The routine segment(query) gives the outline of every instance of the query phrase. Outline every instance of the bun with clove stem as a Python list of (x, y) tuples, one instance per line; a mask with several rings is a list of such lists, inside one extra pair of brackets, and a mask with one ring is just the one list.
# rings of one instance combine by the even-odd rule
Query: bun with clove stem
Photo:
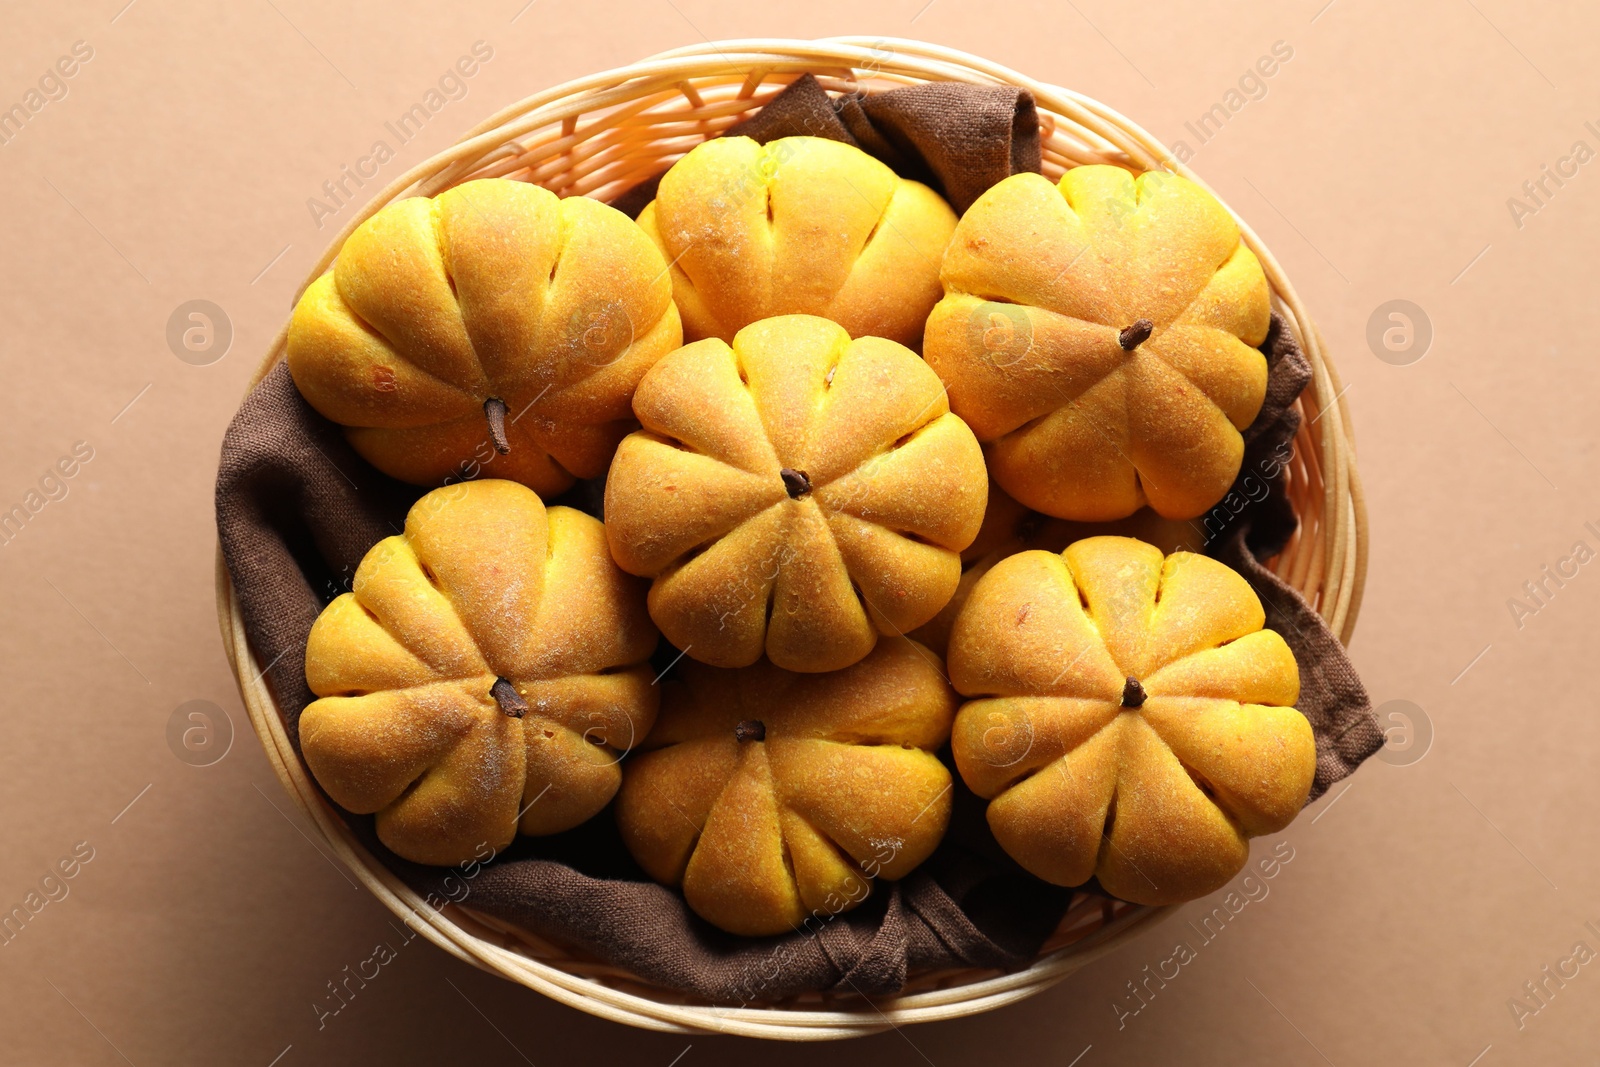
[(972, 541), (982, 520), (987, 485), (980, 448), (963, 421), (949, 413), (938, 377), (912, 351), (882, 338), (851, 339), (841, 326), (818, 317), (793, 315), (764, 320), (741, 329), (731, 347), (716, 337), (688, 345), (662, 359), (641, 382), (633, 405), (643, 427), (620, 445), (605, 487), (606, 532), (614, 557), (625, 571), (652, 579), (649, 611), (669, 641), (692, 657), (720, 667), (749, 666), (764, 655), (788, 671), (830, 671), (867, 656), (881, 635), (900, 635), (928, 621), (952, 596), (960, 577), (959, 552)]
[(1063, 519), (1100, 522), (1123, 518), (1148, 505), (1167, 520), (1199, 517), (1223, 498), (1241, 467), (1243, 437), (1266, 396), (1267, 362), (1258, 348), (1269, 331), (1270, 303), (1266, 276), (1226, 209), (1197, 184), (1162, 171), (1133, 175), (1118, 166), (1088, 165), (1070, 169), (1056, 185), (1038, 174), (1016, 174), (991, 187), (966, 211), (947, 249), (941, 274), (945, 295), (928, 319), (923, 354), (949, 388), (951, 406), (984, 442), (990, 475), (1012, 496), (1032, 510)]
[(530, 489), (505, 480), (481, 480), (434, 490), (412, 506), (404, 533), (378, 542), (361, 561), (351, 591), (336, 598), (314, 622), (306, 651), (306, 678), (317, 699), (300, 714), (299, 736), (306, 763), (330, 798), (350, 812), (375, 813), (378, 838), (393, 852), (415, 862), (451, 866), (503, 848), (517, 833), (546, 834), (574, 827), (604, 808), (621, 784), (620, 756), (650, 730), (659, 698), (647, 660), (658, 638), (645, 613), (641, 583), (621, 573), (610, 560), (599, 521), (567, 507), (546, 508)]
[(1305, 804), (1316, 768), (1316, 746), (1308, 719), (1294, 707), (1300, 691), (1298, 665), (1282, 637), (1264, 627), (1263, 607), (1245, 579), (1217, 560), (1185, 552), (1169, 554), (1131, 538), (1100, 536), (1075, 542), (1062, 553), (1029, 550), (999, 561), (976, 585), (954, 626), (949, 645), (950, 678), (967, 698), (952, 729), (952, 751), (962, 778), (975, 793), (990, 801), (986, 817), (998, 843), (1024, 868), (1046, 881), (1073, 887), (1095, 877), (1109, 894), (1140, 904), (1169, 904), (1200, 897), (1225, 885), (1248, 859), (1249, 838), (1283, 830)]
[(900, 879), (924, 860), (939, 843), (949, 822), (951, 774), (933, 753), (947, 740), (955, 702), (936, 655), (904, 638), (888, 638), (863, 660), (837, 673), (803, 674), (784, 671), (765, 661), (741, 669), (718, 669), (687, 661), (663, 687), (661, 715), (641, 751), (628, 758), (615, 812), (625, 844), (646, 872), (662, 883), (681, 886), (691, 909), (729, 933), (764, 935), (788, 932), (813, 915), (825, 917), (853, 908), (868, 896), (875, 878)]
[(486, 475), (518, 481), (547, 496), (604, 472), (617, 443), (633, 426), (629, 404), (638, 381), (658, 358), (681, 344), (681, 326), (662, 257), (641, 229), (621, 212), (584, 197), (559, 198), (539, 186), (502, 178), (467, 182), (433, 198), (414, 197), (385, 206), (349, 235), (333, 268), (310, 285), (294, 310), (287, 341), (287, 362), (297, 387), (313, 408), (343, 427), (352, 447), (380, 471), (410, 483), (429, 486)]

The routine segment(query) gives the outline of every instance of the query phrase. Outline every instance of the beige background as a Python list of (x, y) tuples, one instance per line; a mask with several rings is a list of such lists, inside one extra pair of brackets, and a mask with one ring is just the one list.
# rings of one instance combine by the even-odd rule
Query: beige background
[[(960, 1064), (1006, 1058), (1068, 1067), (1149, 1062), (1539, 1064), (1589, 1063), (1600, 1040), (1600, 961), (1584, 967), (1519, 1027), (1506, 1002), (1583, 942), (1600, 951), (1600, 871), (1594, 663), (1600, 563), (1588, 564), (1518, 629), (1506, 602), (1581, 539), (1600, 550), (1597, 492), (1594, 249), (1600, 230), (1600, 163), (1583, 167), (1518, 227), (1506, 201), (1581, 140), (1600, 150), (1600, 83), (1592, 6), (1487, 0), (1170, 4), (820, 1), (783, 11), (723, 0), (643, 0), (625, 5), (509, 0), (477, 5), (102, 0), (10, 6), (0, 47), (0, 106), (10, 107), (80, 39), (94, 56), (0, 153), (0, 512), (19, 502), (78, 440), (93, 457), (0, 553), (0, 664), (6, 729), (0, 757), (0, 911), (19, 903), (81, 841), (94, 857), (0, 954), (0, 1061), (17, 1064), (450, 1062), (704, 1064), (758, 1055), (786, 1064), (825, 1054), (845, 1062)], [(219, 440), (246, 381), (332, 228), (318, 230), (305, 203), (479, 39), (494, 57), (383, 173), (393, 176), (508, 100), (701, 38), (840, 34), (914, 36), (967, 49), (1107, 101), (1172, 143), (1279, 40), (1294, 56), (1192, 162), (1271, 244), (1323, 326), (1349, 387), (1372, 514), (1372, 568), (1353, 654), (1377, 702), (1414, 701), (1434, 741), (1371, 763), (1282, 834), (1295, 855), (1269, 888), (1121, 1030), (1112, 1004), (1145, 966), (1166, 958), (1200, 904), (1035, 999), (985, 1017), (911, 1029), (824, 1050), (634, 1032), (561, 1007), (414, 943), (320, 1032), (312, 1006), (338, 972), (393, 936), (388, 913), (311, 844), (249, 730), (215, 632), (211, 495)], [(164, 342), (167, 316), (194, 297), (218, 302), (236, 331), (228, 354), (208, 367), (181, 363)], [(227, 756), (209, 767), (181, 763), (165, 739), (173, 709), (194, 698), (221, 705), (238, 733)], [(1402, 367), (1379, 361), (1365, 339), (1373, 310), (1395, 298), (1419, 304), (1435, 330), (1426, 358)]]

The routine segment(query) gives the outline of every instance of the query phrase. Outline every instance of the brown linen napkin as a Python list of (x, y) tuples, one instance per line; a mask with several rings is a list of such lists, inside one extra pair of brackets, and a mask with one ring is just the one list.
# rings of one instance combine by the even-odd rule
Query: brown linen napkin
[(1317, 746), (1317, 768), (1308, 804), (1349, 774), (1384, 744), (1384, 736), (1372, 712), (1369, 698), (1341, 643), (1302, 596), (1260, 562), (1279, 553), (1299, 525), (1280, 474), (1291, 458), (1302, 415), (1291, 406), (1313, 376), (1308, 360), (1276, 313), (1262, 349), (1269, 357), (1268, 392), (1259, 415), (1244, 434), (1246, 449), (1240, 473), (1228, 495), (1201, 523), (1208, 552), (1245, 576), (1264, 604), (1267, 626), (1284, 636), (1300, 665), (1302, 690), (1297, 706), (1312, 724)]
[(357, 564), (376, 541), (403, 530), (406, 513), (422, 491), (381, 474), (353, 452), (340, 429), (312, 409), (296, 390), (286, 364), (280, 361), (246, 398), (225, 435), (216, 492), (219, 538), (245, 626), (258, 661), (262, 662), (297, 750), (299, 714), (313, 698), (304, 674), (305, 648), (312, 624), (327, 602), (350, 588)]
[[(723, 1004), (762, 1002), (821, 989), (875, 996), (895, 992), (912, 972), (953, 967), (1014, 969), (1028, 964), (1081, 891), (1050, 886), (1023, 873), (995, 844), (983, 818), (984, 804), (957, 782), (951, 828), (936, 854), (899, 884), (882, 884), (862, 907), (782, 937), (751, 939), (724, 934), (693, 915), (677, 892), (651, 883), (629, 858), (608, 812), (564, 835), (519, 840), (493, 862), (464, 872), (410, 864), (378, 843), (370, 817), (347, 815), (347, 821), (372, 853), (426, 899), (460, 903), (638, 975), (647, 981)], [(326, 602), (345, 590), (368, 547), (402, 528), (406, 509), (424, 490), (391, 480), (359, 460), (337, 429), (305, 404), (280, 362), (245, 400), (224, 438), (216, 495), (220, 542), (247, 632), (298, 749), (297, 718), (312, 698), (304, 677), (304, 647), (311, 624)], [(1271, 368), (1268, 402), (1250, 431), (1237, 511), (1226, 505), (1206, 527), (1207, 549), (1245, 574), (1300, 661), (1304, 685), (1301, 705), (1316, 730), (1319, 758), (1315, 796), (1345, 775), (1383, 743), (1360, 684), (1339, 643), (1302, 599), (1256, 561), (1277, 552), (1295, 527), (1276, 464), (1299, 424), (1290, 406), (1309, 380), (1309, 366), (1281, 323), (1276, 323), (1265, 347)], [(814, 132), (859, 144), (908, 176), (929, 178), (962, 209), (981, 191), (1015, 170), (1037, 170), (1039, 150), (1033, 101), (1019, 90), (936, 84), (832, 101), (808, 75), (739, 128), (763, 141), (792, 132)], [(598, 513), (599, 483), (581, 483), (557, 502)], [(653, 195), (653, 182), (618, 201), (636, 213)], [(661, 667), (676, 653), (663, 648)]]

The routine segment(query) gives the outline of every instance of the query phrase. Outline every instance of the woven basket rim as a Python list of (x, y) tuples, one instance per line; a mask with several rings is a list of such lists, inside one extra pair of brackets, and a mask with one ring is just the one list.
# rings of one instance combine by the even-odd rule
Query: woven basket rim
[[(673, 141), (695, 143), (757, 108), (800, 73), (811, 72), (832, 92), (873, 91), (927, 80), (1017, 85), (1032, 92), (1039, 111), (1046, 172), (1099, 161), (1179, 173), (1217, 194), (1144, 130), (1100, 102), (957, 50), (902, 38), (841, 37), (817, 40), (745, 39), (691, 45), (547, 89), (495, 113), (448, 148), (395, 178), (344, 224), (294, 295), (327, 269), (350, 232), (380, 207), (407, 194), (433, 194), (458, 182), (496, 173), (557, 185), (561, 196), (610, 190), (641, 169), (626, 137), (655, 135), (669, 147), (641, 160), (663, 170), (679, 154)], [(593, 1015), (648, 1029), (798, 1040), (835, 1039), (990, 1010), (1042, 991), (1170, 915), (1176, 908), (1131, 907), (1080, 940), (1043, 954), (1024, 970), (997, 976), (963, 972), (949, 985), (827, 1008), (811, 1007), (801, 997), (777, 1006), (729, 1008), (633, 980), (620, 989), (569, 957), (535, 958), (483, 916), (463, 907), (431, 908), (363, 847), (321, 793), (294, 751), (260, 663), (250, 645), (220, 546), (216, 558), (217, 608), (226, 652), (252, 725), (280, 781), (340, 861), (404, 923), (451, 955)], [(1312, 364), (1313, 378), (1298, 404), (1304, 417), (1289, 470), (1290, 496), (1303, 525), (1272, 566), (1305, 597), (1346, 645), (1354, 627), (1366, 574), (1367, 526), (1348, 405), (1320, 334), (1276, 259), (1243, 218), (1229, 208), (1267, 275), (1274, 305)], [(287, 320), (246, 387), (246, 396), (284, 355)], [(580, 131), (584, 116), (602, 116)], [(664, 121), (649, 123), (658, 108)]]

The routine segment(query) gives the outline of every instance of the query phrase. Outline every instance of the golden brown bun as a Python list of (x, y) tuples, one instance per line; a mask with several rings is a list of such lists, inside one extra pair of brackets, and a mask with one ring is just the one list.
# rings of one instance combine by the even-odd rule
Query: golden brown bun
[(795, 313), (823, 316), (843, 325), (852, 337), (879, 336), (919, 349), (926, 317), (941, 295), (938, 277), (940, 259), (957, 219), (943, 199), (923, 184), (899, 178), (883, 163), (849, 144), (804, 136), (779, 139), (763, 145), (745, 137), (714, 138), (695, 147), (663, 176), (656, 198), (639, 216), (639, 225), (652, 236), (672, 266), (672, 285), (688, 341), (714, 336), (730, 342), (741, 328), (762, 318)]
[(1094, 875), (1109, 893), (1141, 904), (1168, 904), (1200, 897), (1226, 884), (1245, 864), (1249, 838), (1282, 830), (1304, 806), (1317, 762), (1312, 729), (1294, 705), (1300, 692), (1297, 664), (1280, 635), (1263, 628), (1262, 606), (1244, 579), (1220, 562), (1182, 551), (1164, 558), (1158, 548), (1128, 538), (1096, 537), (1074, 543), (1061, 554), (1030, 550), (1000, 561), (976, 585), (950, 639), (950, 676), (957, 690), (971, 698), (958, 712), (951, 746), (961, 777), (976, 794), (991, 799), (987, 820), (1001, 846), (1028, 871), (1058, 885), (1080, 885)]
[[(645, 613), (641, 583), (620, 572), (610, 560), (600, 522), (568, 507), (545, 508), (533, 491), (510, 481), (488, 480), (444, 487), (420, 498), (408, 514), (405, 532), (377, 543), (361, 561), (350, 592), (337, 597), (312, 627), (306, 654), (306, 678), (318, 698), (303, 711), (298, 728), (305, 760), (327, 795), (350, 812), (375, 813), (378, 836), (396, 854), (419, 863), (451, 865), (482, 857), (481, 848), (502, 849), (516, 833), (547, 834), (577, 826), (605, 806), (621, 784), (620, 755), (649, 732), (660, 696), (646, 662), (658, 638)], [(496, 697), (497, 679), (508, 681), (518, 697)]]
[(950, 631), (977, 582), (1000, 560), (1029, 549), (1059, 552), (1074, 541), (1095, 536), (1110, 535), (1131, 537), (1159, 547), (1165, 554), (1181, 550), (1202, 552), (1206, 541), (1198, 523), (1165, 519), (1145, 508), (1126, 518), (1106, 523), (1081, 523), (1051, 518), (1024, 507), (990, 480), (985, 520), (973, 544), (961, 554), (963, 571), (954, 595), (932, 620), (906, 635), (924, 644), (942, 656), (947, 654)]
[(652, 578), (649, 611), (668, 640), (694, 658), (721, 667), (747, 666), (765, 655), (785, 670), (838, 670), (868, 655), (880, 635), (903, 634), (929, 620), (950, 599), (960, 577), (959, 552), (971, 542), (982, 521), (986, 488), (980, 447), (967, 427), (948, 411), (939, 380), (913, 352), (880, 337), (851, 340), (840, 326), (815, 316), (784, 316), (747, 326), (730, 346), (715, 337), (686, 346), (664, 358), (640, 383), (634, 409), (644, 429), (622, 441), (607, 479), (605, 501), (607, 535), (614, 558), (628, 572)]
[[(1069, 520), (1106, 521), (1128, 516), (1146, 503), (1167, 519), (1197, 518), (1224, 496), (1241, 466), (1244, 430), (1262, 405), (1267, 377), (1266, 358), (1257, 350), (1269, 328), (1269, 292), (1264, 273), (1226, 209), (1200, 187), (1180, 177), (1152, 171), (1136, 178), (1117, 166), (1091, 165), (1068, 170), (1057, 187), (1038, 174), (1015, 174), (989, 189), (964, 215), (947, 250), (941, 276), (946, 294), (929, 317), (923, 354), (949, 387), (951, 405), (985, 444), (991, 475), (1007, 492), (1032, 509)], [(1146, 340), (1132, 327), (1143, 320), (1152, 328)]]
[[(660, 253), (636, 225), (615, 209), (580, 196), (562, 200), (536, 185), (503, 179), (470, 181), (434, 198), (412, 198), (388, 205), (350, 234), (334, 267), (309, 287), (295, 309), (288, 334), (287, 361), (296, 385), (312, 407), (345, 429), (353, 448), (384, 473), (418, 485), (435, 485), (484, 473), (521, 482), (549, 497), (581, 477), (600, 477), (620, 437), (630, 431), (632, 389), (657, 358), (681, 344), (681, 327)], [(499, 454), (492, 443), (484, 404), (492, 397), (504, 402), (508, 453)]]
[(949, 819), (951, 774), (932, 753), (948, 739), (955, 702), (936, 656), (905, 638), (884, 639), (868, 658), (840, 672), (796, 675), (764, 662), (732, 671), (686, 662), (678, 679), (665, 684), (660, 717), (642, 752), (628, 759), (615, 811), (624, 840), (638, 863), (657, 881), (680, 886), (695, 913), (728, 932), (756, 936), (787, 932), (812, 915), (824, 917), (851, 909), (868, 895), (874, 877), (900, 879), (924, 860), (941, 841)]

